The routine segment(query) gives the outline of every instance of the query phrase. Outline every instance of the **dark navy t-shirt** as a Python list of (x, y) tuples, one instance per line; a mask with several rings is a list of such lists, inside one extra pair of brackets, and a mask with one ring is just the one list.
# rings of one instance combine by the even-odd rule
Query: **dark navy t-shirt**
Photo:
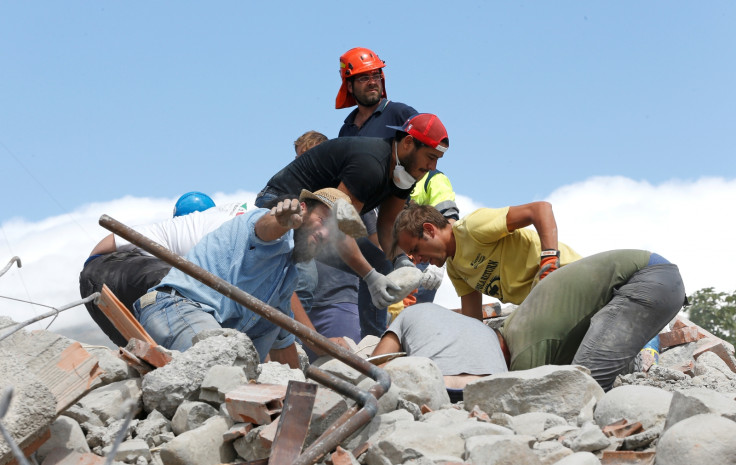
[(339, 132), (338, 137), (355, 136), (390, 138), (395, 135), (396, 130), (388, 128), (387, 125), (396, 126), (402, 126), (405, 121), (418, 112), (410, 106), (397, 102), (393, 102), (387, 99), (383, 99), (362, 127), (358, 128), (354, 123), (358, 110), (357, 108), (349, 114)]

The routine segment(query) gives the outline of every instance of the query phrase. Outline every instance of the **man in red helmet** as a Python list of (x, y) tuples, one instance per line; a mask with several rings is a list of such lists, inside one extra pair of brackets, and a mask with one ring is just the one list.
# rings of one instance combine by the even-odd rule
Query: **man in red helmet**
[(340, 74), (342, 81), (336, 100), (335, 108), (339, 109), (358, 106), (346, 117), (337, 137), (354, 136), (383, 137), (390, 137), (394, 136), (394, 130), (386, 126), (399, 126), (409, 118), (417, 113), (415, 109), (405, 104), (388, 100), (385, 85), (385, 78), (382, 70), (385, 66), (385, 62), (379, 59), (376, 53), (366, 48), (352, 48), (340, 57)]
[[(348, 194), (355, 208), (363, 214), (381, 206), (377, 222), (378, 238), (383, 248), (390, 247), (392, 222), (404, 206), (416, 181), (435, 168), (437, 163), (449, 146), (449, 139), (445, 127), (435, 114), (418, 114), (405, 122), (402, 126), (392, 127), (394, 136), (390, 138), (360, 137), (340, 138), (329, 140), (305, 152), (272, 177), (256, 199), (256, 206), (263, 206), (282, 195), (298, 192), (302, 189), (315, 190), (327, 187), (334, 187)], [(341, 259), (366, 282), (374, 304), (380, 309), (397, 300), (399, 287), (368, 262), (366, 252), (361, 249), (353, 238), (347, 236), (336, 245)], [(403, 254), (395, 264), (414, 266)]]

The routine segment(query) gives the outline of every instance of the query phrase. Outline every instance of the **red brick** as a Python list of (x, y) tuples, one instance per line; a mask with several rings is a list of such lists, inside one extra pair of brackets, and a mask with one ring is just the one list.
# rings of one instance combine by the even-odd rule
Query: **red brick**
[(429, 413), (433, 411), (428, 405), (424, 404), (420, 407), (420, 410), (423, 415), (424, 414)]
[(491, 423), (491, 420), (488, 414), (480, 409), (478, 405), (475, 405), (469, 414), (469, 418), (477, 418), (479, 421)]
[(171, 355), (158, 345), (153, 345), (135, 338), (131, 338), (128, 342), (126, 349), (139, 358), (146, 361), (153, 366), (159, 368), (164, 366), (172, 360)]
[(327, 462), (333, 465), (350, 465), (353, 463), (353, 459), (352, 454), (341, 447), (337, 446), (336, 450), (332, 454), (330, 460)]
[(231, 417), (237, 421), (252, 423), (259, 425), (269, 424), (279, 415), (282, 409), (287, 387), (282, 385), (262, 384), (254, 384), (250, 383), (239, 387), (225, 394), (226, 408)]
[(660, 348), (662, 349), (697, 341), (703, 337), (704, 337), (696, 326), (689, 327), (686, 327), (668, 332), (660, 333), (659, 337), (660, 343)]
[(260, 431), (258, 435), (261, 442), (264, 447), (270, 449), (275, 439), (278, 428), (279, 421), (273, 421), (265, 427)]
[(678, 315), (675, 324), (672, 326), (676, 329), (680, 329), (681, 325), (691, 327), (696, 327), (702, 336), (701, 338), (708, 338), (715, 339), (723, 343), (725, 348), (733, 354), (735, 350), (733, 345), (731, 343), (722, 340), (716, 336), (695, 324), (690, 321), (682, 316)]
[(604, 434), (609, 437), (614, 436), (617, 438), (623, 438), (639, 433), (643, 431), (643, 425), (639, 422), (628, 424), (614, 424), (606, 426), (602, 430)]

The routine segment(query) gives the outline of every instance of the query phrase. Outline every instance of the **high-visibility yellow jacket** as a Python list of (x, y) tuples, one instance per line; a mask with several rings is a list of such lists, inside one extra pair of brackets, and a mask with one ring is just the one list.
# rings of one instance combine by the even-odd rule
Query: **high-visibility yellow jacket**
[(459, 211), (455, 199), (455, 195), (450, 180), (445, 174), (438, 170), (432, 170), (425, 175), (415, 186), (410, 198), (419, 205), (429, 205), (433, 206), (447, 218), (452, 218), (459, 221)]

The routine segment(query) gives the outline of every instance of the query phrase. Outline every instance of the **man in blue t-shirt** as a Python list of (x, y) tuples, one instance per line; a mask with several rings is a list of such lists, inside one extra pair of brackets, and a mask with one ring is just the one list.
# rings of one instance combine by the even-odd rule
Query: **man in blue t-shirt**
[[(334, 188), (325, 188), (313, 192), (302, 190), (299, 199), (288, 198), (279, 202), (273, 209), (256, 209), (234, 218), (207, 235), (190, 250), (186, 259), (234, 285), (292, 318), (291, 299), (297, 283), (296, 264), (310, 260), (324, 247), (339, 236), (332, 210), (335, 202), (341, 198), (350, 202), (348, 195)], [(233, 328), (245, 333), (252, 341), (262, 361), (270, 354), (272, 360), (288, 364), (293, 368), (299, 367), (294, 335), (174, 267), (162, 281), (134, 303), (133, 314), (156, 342), (164, 347), (182, 351), (191, 347), (193, 336), (206, 329)]]

